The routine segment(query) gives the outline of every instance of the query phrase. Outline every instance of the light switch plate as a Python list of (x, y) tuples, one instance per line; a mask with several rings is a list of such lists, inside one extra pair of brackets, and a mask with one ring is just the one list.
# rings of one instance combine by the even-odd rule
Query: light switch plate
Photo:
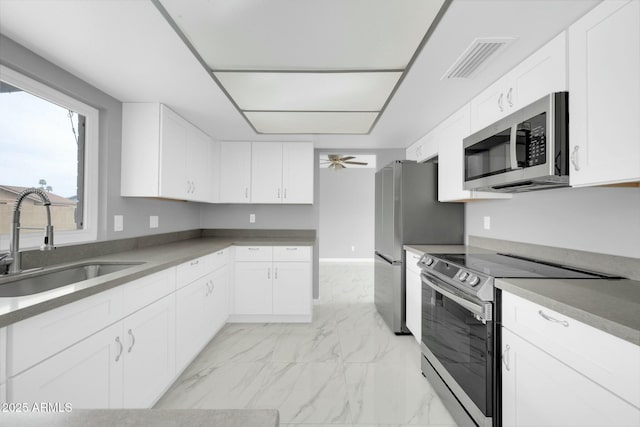
[(159, 217), (154, 215), (153, 215), (149, 217), (149, 227), (152, 228), (158, 228), (159, 226)]
[(114, 231), (116, 232), (123, 231), (123, 215), (114, 215)]
[(256, 219), (256, 218), (255, 214), (250, 214), (249, 222), (251, 223), (255, 223)]
[(485, 230), (490, 230), (491, 226), (491, 217), (489, 216), (484, 216), (483, 219), (483, 226)]

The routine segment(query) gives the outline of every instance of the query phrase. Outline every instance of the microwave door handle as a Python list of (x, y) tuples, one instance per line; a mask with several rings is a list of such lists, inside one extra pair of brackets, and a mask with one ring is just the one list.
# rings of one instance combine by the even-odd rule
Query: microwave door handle
[(511, 126), (510, 143), (510, 160), (511, 170), (518, 170), (517, 153), (517, 125)]
[(470, 311), (484, 319), (485, 317), (485, 310), (483, 306), (468, 300), (444, 288), (439, 284), (440, 280), (433, 276), (423, 273), (422, 274), (422, 282), (425, 283), (437, 292), (452, 300)]

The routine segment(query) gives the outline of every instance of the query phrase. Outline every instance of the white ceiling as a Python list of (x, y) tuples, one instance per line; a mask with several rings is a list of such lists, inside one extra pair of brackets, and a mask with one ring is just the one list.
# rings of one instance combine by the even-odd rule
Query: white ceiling
[[(159, 101), (167, 104), (215, 138), (222, 140), (294, 140), (313, 141), (317, 148), (404, 148), (419, 138), (511, 68), (592, 8), (598, 0), (454, 0), (415, 62), (371, 133), (366, 135), (257, 135), (214, 82), (207, 71), (186, 46), (150, 0), (32, 0), (26, 1), (0, 0), (0, 32), (121, 101)], [(223, 12), (236, 14), (246, 10), (250, 17), (243, 28), (232, 28), (239, 36), (221, 41), (217, 47), (231, 52), (222, 67), (244, 67), (248, 58), (233, 54), (236, 46), (256, 44), (256, 37), (267, 42), (251, 54), (258, 55), (261, 49), (269, 50), (284, 62), (294, 55), (310, 67), (316, 66), (313, 48), (296, 45), (296, 35), (318, 25), (337, 44), (345, 31), (358, 31), (365, 37), (377, 37), (385, 32), (377, 25), (354, 27), (347, 17), (368, 0), (268, 0), (223, 0), (215, 2), (220, 12), (218, 25), (229, 25)], [(514, 37), (513, 41), (472, 79), (440, 80), (442, 76), (475, 37)], [(366, 52), (346, 51), (350, 54), (323, 58), (323, 67), (350, 65), (354, 68)], [(379, 36), (380, 57), (414, 48), (409, 44), (385, 44), (386, 38)], [(306, 20), (294, 19), (296, 9), (312, 7), (314, 19)], [(259, 18), (263, 13), (277, 19), (278, 25), (261, 26)], [(186, 6), (192, 1), (172, 1)]]

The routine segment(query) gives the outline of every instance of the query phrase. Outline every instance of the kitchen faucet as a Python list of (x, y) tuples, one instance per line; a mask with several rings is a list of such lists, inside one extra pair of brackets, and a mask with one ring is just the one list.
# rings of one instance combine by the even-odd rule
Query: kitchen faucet
[(54, 232), (51, 223), (51, 217), (50, 208), (51, 202), (48, 196), (44, 190), (37, 188), (27, 188), (19, 194), (14, 204), (10, 246), (9, 252), (0, 254), (0, 265), (4, 265), (8, 266), (7, 274), (13, 274), (21, 272), (21, 259), (19, 251), (19, 229), (43, 229), (40, 227), (20, 227), (20, 209), (23, 201), (29, 194), (34, 194), (40, 197), (46, 210), (47, 216), (47, 224), (44, 228), (45, 234), (44, 239), (44, 243), (40, 248), (41, 251), (47, 251), (55, 249), (54, 242)]

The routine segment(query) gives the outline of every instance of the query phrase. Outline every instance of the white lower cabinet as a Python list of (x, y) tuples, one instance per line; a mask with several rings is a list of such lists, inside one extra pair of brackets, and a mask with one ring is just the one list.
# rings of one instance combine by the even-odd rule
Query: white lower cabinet
[(49, 402), (71, 403), (74, 408), (150, 408), (170, 384), (175, 375), (174, 331), (175, 319), (174, 296), (170, 295), (93, 335), (20, 374), (10, 379), (11, 396), (12, 402), (26, 402), (30, 403)]
[(537, 347), (505, 328), (502, 328), (502, 404), (503, 426), (529, 426), (533, 427), (556, 426), (594, 427), (611, 426), (640, 426), (640, 410), (576, 371)]
[(501, 354), (503, 426), (640, 426), (640, 347), (553, 310), (503, 290), (502, 295), (502, 342)]
[(179, 373), (186, 367), (226, 322), (228, 315), (227, 301), (228, 301), (227, 291), (229, 279), (228, 266), (225, 265), (217, 270), (178, 290), (176, 295), (176, 369)]
[(272, 283), (272, 262), (236, 262), (235, 269), (234, 306), (234, 314), (243, 315), (273, 314), (272, 297), (273, 292)]
[(312, 304), (312, 278), (311, 247), (295, 246), (255, 247), (244, 247), (238, 246), (236, 250), (236, 258), (233, 297), (233, 311), (230, 316), (230, 320), (236, 322), (290, 321), (295, 322), (307, 322), (311, 320)]
[(406, 262), (405, 269), (406, 296), (405, 300), (406, 314), (406, 326), (413, 335), (417, 342), (421, 344), (421, 324), (422, 318), (421, 314), (422, 294), (422, 284), (420, 276), (421, 272), (417, 264), (421, 256), (409, 251), (405, 251), (405, 258)]
[(87, 408), (123, 408), (123, 366), (126, 353), (126, 342), (123, 337), (121, 323), (116, 323), (63, 351), (15, 377), (8, 380), (11, 391), (11, 401), (15, 403), (27, 403), (50, 402), (71, 403), (74, 409)]
[(122, 335), (125, 342), (124, 365), (124, 382), (123, 405), (127, 408), (150, 408), (174, 380), (175, 371), (175, 295), (170, 295), (124, 319), (122, 323), (123, 330)]
[(309, 282), (311, 278), (311, 264), (308, 262), (277, 262), (272, 265), (274, 270), (273, 277), (273, 313), (287, 315), (309, 315), (311, 311), (312, 298), (311, 289)]

